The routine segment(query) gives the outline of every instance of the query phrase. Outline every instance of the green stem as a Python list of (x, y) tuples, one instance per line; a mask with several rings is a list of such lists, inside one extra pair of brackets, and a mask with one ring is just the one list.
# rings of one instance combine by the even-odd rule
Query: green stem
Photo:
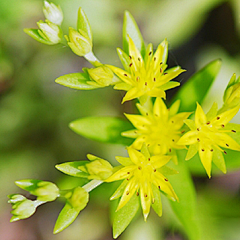
[(93, 180), (89, 182), (83, 186), (81, 187), (84, 189), (88, 192), (92, 191), (93, 189), (97, 187), (104, 182), (100, 180)]
[(90, 52), (85, 55), (84, 56), (85, 59), (90, 62), (93, 66), (97, 67), (103, 64), (97, 59), (97, 58), (94, 54), (93, 52)]

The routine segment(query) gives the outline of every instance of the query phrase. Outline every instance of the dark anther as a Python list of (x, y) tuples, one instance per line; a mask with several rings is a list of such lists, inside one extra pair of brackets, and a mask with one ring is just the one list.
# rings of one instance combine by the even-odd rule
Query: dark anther
[(127, 174), (130, 174), (130, 172), (127, 172)]
[(126, 195), (129, 195), (129, 192), (126, 192)]
[(169, 152), (171, 152), (172, 151), (170, 147)]
[(161, 65), (164, 63), (160, 62), (160, 66)]
[(163, 75), (169, 74), (165, 72)]
[(205, 124), (209, 125), (210, 123), (210, 121), (209, 121)]
[(156, 57), (154, 57), (154, 61), (156, 61)]
[(132, 56), (130, 55), (129, 54), (129, 58), (132, 59)]
[(127, 77), (129, 75), (125, 74), (123, 75)]
[(236, 131), (234, 130), (230, 130), (234, 133), (236, 133)]
[(172, 143), (173, 142), (176, 140), (172, 139)]
[(223, 124), (220, 126), (224, 128), (226, 126)]
[(146, 111), (146, 116), (148, 116), (149, 115)]
[(156, 79), (155, 76), (153, 80), (155, 83)]
[(145, 86), (147, 86), (147, 82), (145, 82)]
[(142, 169), (139, 165), (138, 169), (141, 170)]
[(142, 61), (141, 60), (138, 56), (138, 61)]
[(197, 130), (198, 131), (200, 131), (198, 127)]
[(185, 131), (186, 130), (182, 130), (181, 133), (183, 134)]
[(210, 149), (211, 152), (213, 152), (213, 149)]
[(134, 64), (132, 63), (130, 63), (129, 66), (130, 67)]
[(221, 119), (219, 118), (221, 117), (217, 117), (217, 120)]
[(139, 192), (136, 192), (136, 195), (139, 196)]
[(201, 151), (206, 151), (203, 149), (201, 149)]
[(159, 185), (158, 187), (159, 191), (161, 188)]
[(153, 171), (156, 172), (158, 170), (154, 169)]
[(200, 142), (200, 139), (198, 138), (197, 137), (197, 141)]
[(228, 146), (230, 145), (226, 144), (227, 147), (230, 147)]
[(165, 178), (164, 180), (167, 182), (169, 180)]
[(150, 145), (151, 144), (147, 144), (148, 148)]
[(226, 150), (225, 152), (224, 150), (224, 154), (227, 154)]
[(150, 51), (149, 54), (149, 56), (153, 53)]
[(137, 75), (136, 80), (139, 81), (140, 79), (139, 75), (138, 77)]
[(144, 197), (147, 198), (148, 196), (149, 195), (145, 194)]
[(150, 158), (148, 158), (148, 161), (150, 161)]

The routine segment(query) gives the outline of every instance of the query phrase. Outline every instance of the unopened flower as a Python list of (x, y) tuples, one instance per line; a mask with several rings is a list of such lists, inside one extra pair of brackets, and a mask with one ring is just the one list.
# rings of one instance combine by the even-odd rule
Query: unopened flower
[(45, 40), (52, 44), (56, 44), (61, 42), (62, 35), (62, 31), (60, 27), (54, 23), (51, 22), (47, 20), (45, 22), (41, 21), (37, 22), (39, 28), (38, 32), (41, 37)]
[(65, 36), (68, 42), (68, 44), (69, 46), (76, 55), (83, 56), (91, 52), (92, 50), (92, 42), (89, 37), (84, 31), (80, 29), (77, 31), (70, 27), (69, 28), (69, 36)]
[(58, 6), (53, 3), (49, 3), (48, 1), (44, 1), (44, 3), (43, 12), (46, 18), (47, 19), (51, 22), (58, 25), (62, 25), (61, 24), (63, 20), (63, 13), (60, 6)]
[[(157, 97), (165, 98), (166, 96), (165, 91), (169, 89), (180, 85), (178, 82), (170, 81), (181, 73), (185, 71), (178, 66), (170, 69), (166, 70), (167, 66), (166, 61), (167, 60), (168, 44), (167, 40), (164, 40), (158, 47), (154, 54), (152, 44), (149, 44), (144, 58), (136, 47), (132, 39), (129, 36), (129, 57), (124, 58), (125, 64), (124, 63), (125, 70), (113, 66), (109, 66), (113, 71), (122, 81), (122, 82), (115, 85), (115, 89), (123, 90), (127, 91), (127, 92), (122, 101), (123, 102), (127, 101), (144, 96)], [(120, 55), (127, 55), (118, 48), (118, 52)]]
[(227, 107), (227, 109), (235, 107), (240, 104), (240, 76), (237, 80), (236, 78), (236, 74), (233, 74), (224, 93), (224, 97), (223, 98), (224, 102), (224, 106), (222, 106), (226, 109)]
[(95, 68), (93, 68), (87, 69), (89, 75), (92, 81), (89, 81), (88, 83), (95, 86), (103, 87), (111, 85), (117, 82), (119, 82), (119, 80), (114, 74), (111, 69), (106, 66), (103, 65)]
[[(229, 129), (228, 123), (236, 114), (239, 110), (239, 106), (223, 112), (218, 114), (218, 108), (215, 102), (210, 110), (206, 115), (203, 111), (202, 107), (198, 103), (195, 115), (195, 121), (187, 119), (185, 122), (191, 130), (185, 134), (179, 139), (178, 144), (183, 145), (189, 145), (188, 154), (187, 152), (186, 160), (190, 159), (198, 152), (202, 163), (209, 177), (211, 177), (211, 172), (212, 160), (218, 168), (223, 172), (226, 173), (226, 168), (224, 158), (222, 152), (226, 154), (226, 151), (221, 148), (223, 148), (235, 150), (240, 151), (240, 146), (234, 139), (229, 136), (229, 133), (236, 133), (235, 128)], [(233, 123), (229, 126), (234, 126)]]
[(29, 217), (34, 214), (35, 210), (38, 205), (35, 204), (36, 201), (32, 201), (27, 199), (23, 196), (19, 194), (13, 194), (8, 196), (9, 198), (8, 204), (9, 203), (13, 204), (12, 205), (13, 210), (11, 212), (13, 216), (12, 217), (10, 221), (13, 222), (21, 219), (25, 219)]
[(175, 153), (175, 149), (180, 149), (186, 147), (176, 144), (181, 135), (181, 129), (184, 123), (184, 121), (192, 113), (188, 112), (177, 113), (179, 107), (180, 101), (175, 102), (168, 110), (165, 104), (161, 98), (156, 98), (154, 106), (149, 109), (138, 104), (137, 105), (139, 110), (142, 115), (125, 114), (128, 119), (129, 119), (136, 129), (128, 131), (122, 133), (123, 136), (136, 139), (131, 146), (137, 149), (141, 149), (143, 143), (146, 143), (150, 152), (155, 155), (158, 154), (168, 154), (173, 155), (172, 160), (177, 164), (177, 157)]
[[(173, 200), (178, 200), (178, 199), (171, 185), (166, 177), (160, 172), (160, 168), (166, 164), (170, 160), (171, 156), (157, 155), (152, 156), (151, 157), (145, 144), (141, 150), (141, 152), (131, 147), (128, 148), (129, 158), (123, 157), (116, 157), (117, 161), (122, 165), (122, 168), (116, 172), (111, 176), (104, 181), (111, 182), (120, 180), (124, 180), (112, 196), (111, 200), (121, 197), (119, 204), (116, 211), (124, 207), (134, 194), (139, 194), (144, 217), (145, 221), (146, 220), (150, 211), (151, 205), (158, 204), (162, 203), (155, 203), (155, 201), (160, 201), (160, 196), (159, 191), (157, 191), (158, 197), (155, 197), (153, 189), (158, 189), (164, 192)], [(161, 212), (157, 214), (161, 215)]]
[(111, 164), (107, 161), (105, 160), (90, 154), (87, 155), (88, 158), (91, 162), (79, 167), (80, 170), (89, 174), (88, 179), (91, 179), (104, 180), (111, 176), (113, 172), (113, 168)]

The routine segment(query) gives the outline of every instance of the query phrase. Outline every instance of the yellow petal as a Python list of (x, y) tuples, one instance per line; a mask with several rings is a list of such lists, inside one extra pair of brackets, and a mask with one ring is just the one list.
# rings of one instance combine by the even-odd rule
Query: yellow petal
[(133, 172), (136, 168), (136, 166), (135, 165), (132, 165), (124, 167), (116, 172), (108, 178), (105, 180), (103, 181), (107, 182), (111, 182), (121, 180), (129, 177), (130, 174), (129, 173)]
[(199, 144), (199, 155), (202, 163), (210, 179), (211, 175), (212, 158), (213, 154), (212, 148), (211, 146), (207, 146), (203, 144)]
[(168, 117), (169, 112), (165, 104), (161, 98), (156, 98), (153, 109), (153, 112), (155, 116), (159, 117), (165, 121), (169, 118)]
[(215, 133), (214, 140), (216, 144), (222, 147), (234, 150), (240, 151), (240, 145), (227, 134), (225, 133)]
[(151, 125), (152, 123), (149, 118), (139, 115), (128, 114), (124, 114), (134, 126), (138, 129), (142, 130), (146, 130), (146, 125)]
[(177, 144), (182, 145), (189, 145), (197, 143), (197, 139), (199, 134), (197, 131), (190, 131), (188, 132), (181, 137), (177, 143)]
[(123, 103), (130, 100), (137, 98), (143, 95), (144, 93), (136, 87), (131, 88), (128, 92), (127, 92), (122, 101), (122, 103)]
[(190, 145), (186, 156), (185, 160), (189, 160), (193, 157), (195, 156), (195, 155), (198, 151), (198, 144), (194, 144)]
[(224, 158), (222, 153), (219, 149), (215, 148), (213, 148), (213, 161), (216, 166), (224, 173), (226, 173), (226, 166)]
[(201, 106), (197, 103), (197, 108), (195, 114), (195, 121), (196, 127), (202, 126), (201, 125), (206, 123), (207, 121), (206, 115), (205, 114)]

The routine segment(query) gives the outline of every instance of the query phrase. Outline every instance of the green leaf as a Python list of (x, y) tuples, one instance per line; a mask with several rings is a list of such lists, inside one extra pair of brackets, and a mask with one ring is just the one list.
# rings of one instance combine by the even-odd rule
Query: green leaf
[(59, 77), (54, 81), (59, 84), (67, 87), (76, 89), (81, 90), (90, 90), (95, 89), (100, 87), (94, 86), (93, 86), (87, 83), (89, 81), (91, 81), (87, 73), (83, 72), (79, 73), (75, 73), (67, 74)]
[(178, 99), (180, 99), (181, 100), (180, 111), (194, 111), (196, 108), (196, 102), (201, 103), (206, 95), (209, 89), (216, 77), (220, 69), (221, 65), (221, 61), (222, 60), (218, 59), (211, 62), (202, 69), (196, 73), (182, 86), (174, 97), (173, 102)]
[(92, 33), (89, 21), (85, 13), (82, 8), (79, 8), (78, 15), (77, 26), (77, 30), (79, 30), (79, 29), (85, 32), (91, 41), (92, 41)]
[(76, 177), (86, 178), (90, 175), (84, 172), (79, 169), (79, 165), (80, 166), (84, 165), (90, 162), (88, 161), (76, 161), (72, 162), (68, 162), (56, 165), (55, 167), (60, 171), (68, 175)]
[(125, 11), (123, 23), (123, 48), (124, 52), (129, 53), (129, 40), (128, 35), (132, 39), (134, 43), (137, 48), (141, 53), (144, 58), (145, 52), (145, 45), (143, 40), (142, 35), (138, 27), (136, 22), (131, 14), (127, 11)]
[(97, 117), (93, 116), (95, 117), (89, 117), (76, 120), (70, 123), (70, 128), (75, 132), (87, 138), (98, 141), (108, 143), (120, 144), (129, 145), (132, 143), (132, 140), (121, 136), (121, 132), (131, 129), (133, 127), (131, 123), (120, 118), (114, 117)]
[(78, 215), (80, 211), (81, 210), (77, 210), (74, 208), (67, 202), (62, 210), (59, 215), (55, 225), (53, 233), (55, 234), (60, 232), (66, 228), (75, 220)]
[(132, 220), (133, 218), (136, 214), (140, 206), (139, 197), (135, 196), (137, 195), (135, 193), (132, 197), (124, 207), (115, 212), (113, 219), (113, 238), (115, 239), (125, 230)]
[(85, 208), (89, 200), (89, 193), (84, 190), (84, 189), (80, 187), (76, 187), (72, 192), (69, 197), (64, 207), (60, 213), (56, 222), (53, 233), (55, 234), (60, 232), (69, 226), (76, 218), (81, 210)]
[(181, 156), (178, 156), (179, 160), (179, 164), (174, 167), (180, 174), (173, 176), (169, 176), (169, 180), (171, 183), (180, 201), (178, 202), (169, 201), (173, 211), (176, 215), (183, 226), (183, 228), (188, 236), (188, 240), (200, 240), (200, 227), (197, 214), (196, 207), (196, 194), (191, 176), (186, 166), (185, 162)]
[(49, 45), (53, 45), (57, 43), (53, 43), (49, 41), (48, 41), (43, 38), (42, 37), (39, 33), (39, 30), (37, 29), (33, 29), (25, 28), (24, 31), (26, 33), (34, 39), (39, 42), (45, 44)]

